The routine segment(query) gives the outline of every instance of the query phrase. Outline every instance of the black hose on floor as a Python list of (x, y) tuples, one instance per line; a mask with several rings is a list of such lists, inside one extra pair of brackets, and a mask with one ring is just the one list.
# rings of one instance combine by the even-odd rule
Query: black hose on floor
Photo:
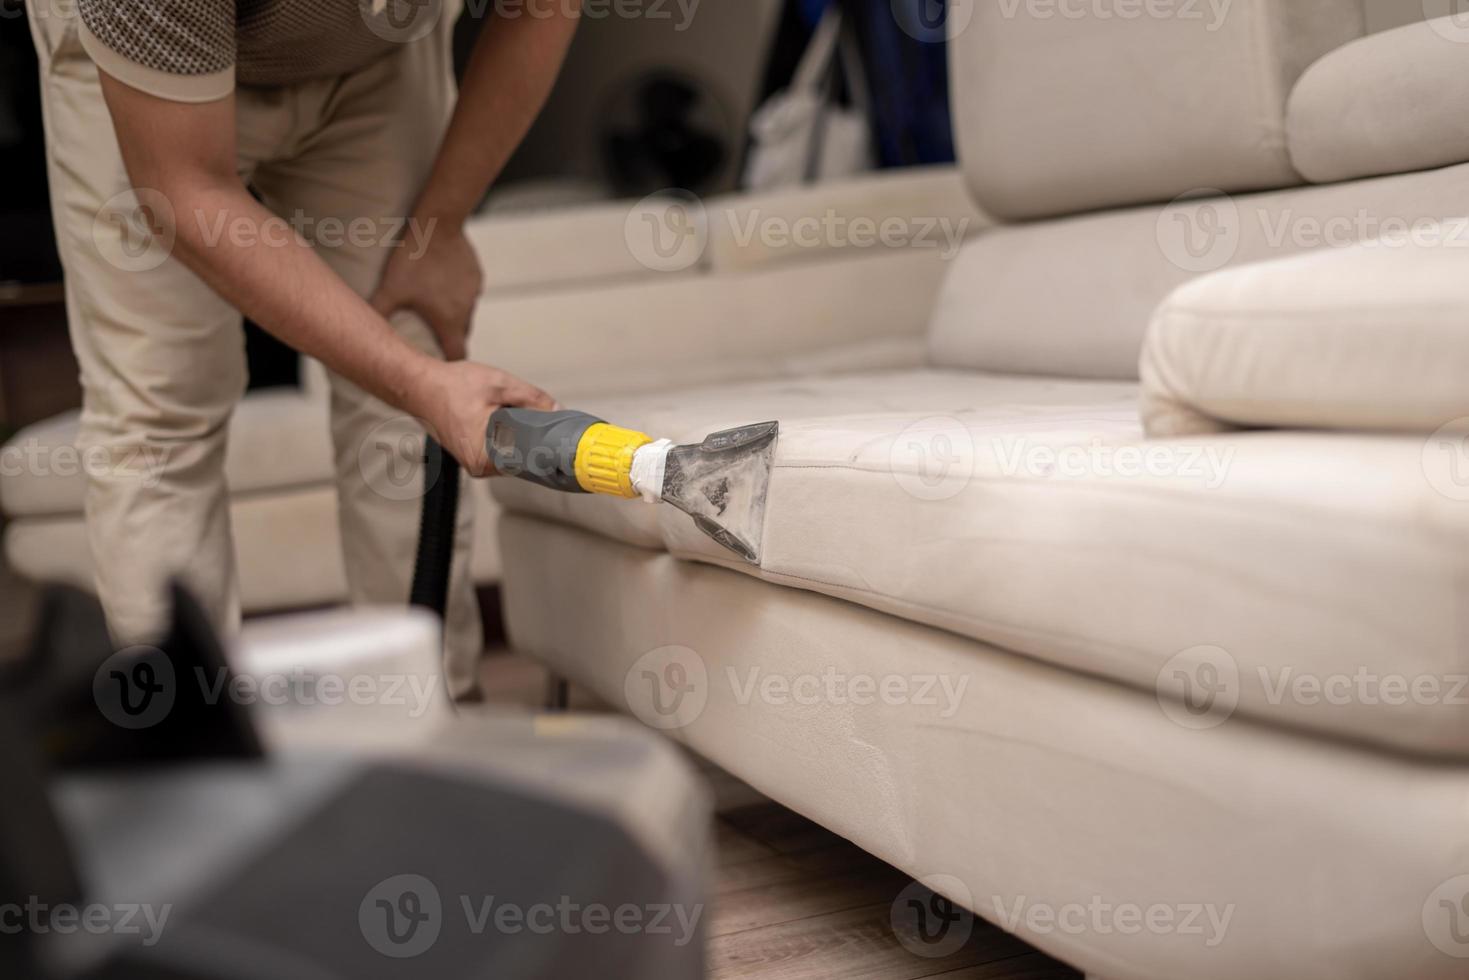
[(445, 619), (454, 548), (460, 483), (460, 463), (432, 437), (426, 435), (424, 459), (424, 489), (417, 554), (409, 601), (411, 606), (429, 609)]

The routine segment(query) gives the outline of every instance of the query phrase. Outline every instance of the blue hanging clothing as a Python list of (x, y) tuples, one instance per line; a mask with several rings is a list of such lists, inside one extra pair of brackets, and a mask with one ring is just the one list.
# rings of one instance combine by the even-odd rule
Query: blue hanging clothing
[(950, 111), (945, 26), (948, 0), (839, 0), (846, 16), (854, 27), (865, 67), (872, 125), (880, 166), (892, 167), (948, 163), (955, 159)]

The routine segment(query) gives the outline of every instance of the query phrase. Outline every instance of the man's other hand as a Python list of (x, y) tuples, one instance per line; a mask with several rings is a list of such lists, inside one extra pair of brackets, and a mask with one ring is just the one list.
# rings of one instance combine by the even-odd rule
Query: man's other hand
[(472, 314), (481, 289), (482, 275), (477, 256), (460, 227), (448, 227), (441, 222), (419, 233), (428, 235), (423, 243), (409, 233), (390, 258), (378, 287), (370, 301), (374, 309), (386, 319), (401, 310), (411, 311), (423, 318), (435, 335), (446, 360), (457, 361), (465, 358)]

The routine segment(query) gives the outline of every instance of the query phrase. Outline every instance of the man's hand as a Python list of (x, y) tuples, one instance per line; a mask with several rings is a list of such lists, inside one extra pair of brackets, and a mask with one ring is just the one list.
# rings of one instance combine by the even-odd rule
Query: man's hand
[(461, 361), (435, 365), (427, 387), (427, 400), (419, 410), (430, 431), (447, 451), (457, 459), (471, 476), (482, 477), (495, 475), (486, 450), (485, 441), (490, 415), (501, 406), (523, 407), (548, 411), (558, 408), (555, 400), (545, 392), (501, 370), (472, 362)]
[(437, 338), (446, 360), (455, 361), (465, 359), (472, 314), (482, 285), (482, 275), (476, 254), (461, 229), (440, 223), (426, 230), (428, 244), (420, 250), (411, 250), (406, 242), (395, 250), (370, 301), (374, 309), (386, 320), (401, 309), (411, 311), (423, 318)]

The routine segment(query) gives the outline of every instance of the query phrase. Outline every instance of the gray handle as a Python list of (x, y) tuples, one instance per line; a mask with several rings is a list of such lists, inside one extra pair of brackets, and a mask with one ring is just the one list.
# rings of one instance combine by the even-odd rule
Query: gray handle
[(548, 488), (566, 492), (584, 492), (576, 478), (574, 464), (578, 446), (587, 429), (603, 420), (586, 413), (575, 411), (545, 412), (519, 408), (502, 408), (492, 413), (486, 437), (487, 452), (496, 470), (503, 475), (516, 477)]

